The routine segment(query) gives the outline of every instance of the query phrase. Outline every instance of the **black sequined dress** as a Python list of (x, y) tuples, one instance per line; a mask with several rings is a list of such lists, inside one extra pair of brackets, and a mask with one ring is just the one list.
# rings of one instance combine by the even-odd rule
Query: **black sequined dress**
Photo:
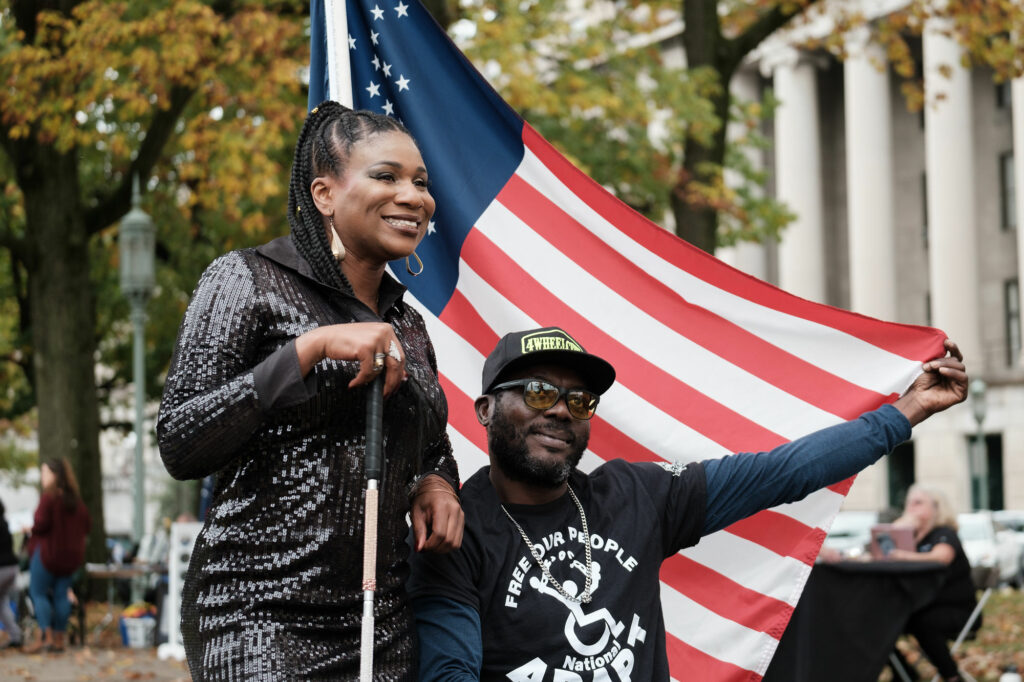
[[(293, 339), (310, 330), (328, 324), (380, 320), (353, 296), (319, 283), (289, 236), (257, 248), (232, 252), (215, 260), (202, 276), (183, 320), (166, 383), (157, 426), (160, 451), (168, 472), (181, 480), (216, 475), (214, 498), (189, 565), (182, 602), (182, 634), (194, 680), (337, 680), (358, 678), (362, 590), (365, 388), (347, 389), (358, 363), (321, 361), (304, 380), (300, 374)], [(421, 316), (402, 300), (403, 286), (386, 274), (380, 290), (382, 319), (392, 324), (405, 351), (408, 380), (384, 402), (385, 476), (381, 485), (374, 680), (414, 680), (415, 650), (411, 614), (405, 593), (408, 493), (416, 475), (435, 472), (456, 483), (459, 478), (445, 429), (448, 408), (438, 382), (434, 353)]]

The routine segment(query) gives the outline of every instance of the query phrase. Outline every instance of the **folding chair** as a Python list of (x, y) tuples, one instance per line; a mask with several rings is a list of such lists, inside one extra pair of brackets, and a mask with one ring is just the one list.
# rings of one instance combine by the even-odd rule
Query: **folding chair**
[[(950, 650), (951, 655), (955, 655), (964, 641), (972, 636), (974, 623), (976, 622), (982, 611), (985, 604), (991, 596), (993, 588), (987, 587), (978, 602), (961, 631), (954, 642)], [(966, 672), (961, 671), (961, 676), (965, 678), (967, 682), (976, 682), (976, 680)], [(939, 678), (938, 673), (932, 678), (932, 682), (938, 682)]]
[[(987, 587), (955, 640), (950, 650), (951, 655), (955, 655), (964, 641), (973, 635), (973, 628), (992, 592), (993, 587)], [(912, 682), (913, 679), (903, 665), (896, 653), (892, 652), (889, 657), (890, 666), (901, 682)], [(968, 682), (976, 682), (975, 678), (961, 670), (961, 676)], [(936, 682), (940, 681), (937, 673), (930, 682)]]

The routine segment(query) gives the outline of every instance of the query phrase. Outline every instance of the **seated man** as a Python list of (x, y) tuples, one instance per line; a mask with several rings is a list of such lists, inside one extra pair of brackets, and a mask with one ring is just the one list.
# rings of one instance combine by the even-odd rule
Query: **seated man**
[(847, 478), (872, 463), (909, 437), (912, 425), (966, 398), (967, 378), (958, 347), (947, 339), (948, 356), (924, 363), (924, 372), (895, 403), (760, 454), (743, 454), (684, 465), (633, 464), (613, 459), (587, 475), (575, 468), (588, 443), (589, 425), (601, 395), (615, 382), (611, 364), (587, 352), (560, 328), (506, 334), (487, 359), (483, 371), (483, 395), (475, 401), (477, 418), (487, 429), (490, 464), (467, 480), (460, 494), (467, 524), (461, 550), (446, 555), (413, 554), (410, 584), (421, 649), (420, 680), (571, 680), (596, 679), (669, 680), (669, 674), (659, 588), (660, 563), (704, 536), (766, 508), (801, 499), (815, 490)]

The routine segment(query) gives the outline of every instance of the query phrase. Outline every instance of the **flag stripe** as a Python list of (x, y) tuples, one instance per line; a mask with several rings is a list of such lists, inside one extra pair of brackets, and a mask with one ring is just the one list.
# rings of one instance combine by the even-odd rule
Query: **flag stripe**
[(486, 434), (483, 428), (473, 417), (475, 411), (466, 408), (472, 405), (473, 399), (463, 392), (444, 375), (439, 373), (439, 381), (449, 404), (449, 425), (460, 433), (475, 446), (484, 452), (488, 452)]
[(499, 337), (487, 324), (461, 291), (456, 288), (447, 306), (439, 317), (441, 321), (461, 336), (485, 357), (497, 344)]
[(825, 532), (818, 528), (810, 528), (793, 518), (774, 510), (766, 510), (728, 526), (727, 531), (773, 550), (779, 554), (795, 558), (809, 565), (813, 564), (825, 536)]
[(592, 447), (597, 447), (599, 451), (604, 452), (604, 460), (615, 459), (624, 459), (631, 462), (656, 462), (665, 461), (662, 457), (627, 435), (604, 420), (600, 414), (595, 414), (591, 421), (591, 439)]
[[(676, 635), (681, 642), (693, 647), (725, 664), (751, 670), (757, 669), (749, 663), (748, 652), (755, 651), (774, 650), (778, 642), (767, 634), (747, 627), (719, 615), (662, 582), (661, 587), (661, 600), (666, 613), (666, 624), (670, 618), (677, 627)], [(678, 617), (683, 614), (691, 626), (682, 631), (678, 631)], [(691, 679), (717, 679), (696, 676)]]
[[(513, 176), (497, 198), (505, 206), (555, 248), (571, 256), (593, 276), (628, 299), (637, 308), (646, 309), (663, 324), (736, 365), (805, 401), (846, 419), (855, 418), (865, 410), (862, 406), (876, 405), (886, 397), (833, 375), (761, 339), (711, 311), (693, 304), (606, 245), (542, 194), (517, 176)], [(722, 338), (729, 338), (729, 344), (722, 344)]]
[(711, 611), (750, 628), (764, 632), (775, 639), (779, 639), (791, 614), (793, 607), (783, 601), (774, 599), (748, 588), (693, 560), (678, 554), (663, 562), (661, 573), (662, 580), (674, 586), (687, 586), (686, 595)]
[[(792, 588), (805, 578), (810, 567), (796, 559), (780, 556), (771, 550), (728, 532), (717, 532), (702, 538), (698, 545), (683, 550), (682, 555), (713, 570), (750, 589), (762, 593), (768, 598), (795, 606), (799, 593)], [(735, 557), (743, 557), (744, 561), (737, 561)]]
[[(636, 241), (646, 244), (679, 269), (691, 273), (715, 287), (739, 297), (754, 300), (751, 294), (756, 292), (758, 304), (798, 317), (824, 324), (910, 360), (934, 356), (934, 342), (936, 338), (940, 341), (946, 336), (939, 330), (884, 322), (853, 313), (825, 306), (793, 296), (727, 266), (706, 253), (694, 248), (662, 230), (634, 211), (576, 168), (563, 157), (529, 125), (524, 125), (522, 134), (525, 145), (580, 198), (615, 225), (622, 232)], [(909, 330), (918, 330), (918, 334), (909, 334)]]
[(711, 656), (699, 649), (686, 643), (668, 631), (666, 637), (667, 650), (671, 668), (678, 679), (688, 681), (705, 680), (719, 682), (759, 682), (763, 677), (740, 666), (722, 661)]

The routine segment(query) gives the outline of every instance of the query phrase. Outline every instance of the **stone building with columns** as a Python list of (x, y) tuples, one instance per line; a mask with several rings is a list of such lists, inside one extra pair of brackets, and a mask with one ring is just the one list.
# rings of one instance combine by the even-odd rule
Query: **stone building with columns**
[[(765, 190), (786, 202), (797, 217), (777, 243), (741, 245), (721, 250), (717, 255), (734, 266), (800, 296), (886, 320), (939, 327), (960, 345), (971, 377), (986, 382), (983, 416), (984, 450), (977, 448), (976, 397), (918, 426), (911, 442), (857, 477), (844, 509), (877, 509), (900, 505), (908, 485), (915, 481), (934, 483), (946, 491), (959, 511), (982, 507), (1024, 509), (1024, 378), (1020, 284), (1024, 277), (1024, 239), (1019, 239), (1018, 216), (1024, 217), (1024, 79), (997, 85), (990, 70), (962, 68), (958, 44), (930, 30), (917, 45), (929, 103), (921, 113), (910, 113), (882, 48), (855, 36), (846, 62), (822, 53), (806, 53), (780, 39), (768, 40), (730, 84), (737, 98), (759, 100), (765, 88), (772, 88), (780, 104), (766, 127), (773, 148), (755, 159), (771, 176)], [(681, 40), (674, 38), (664, 43), (667, 54), (681, 60)]]

